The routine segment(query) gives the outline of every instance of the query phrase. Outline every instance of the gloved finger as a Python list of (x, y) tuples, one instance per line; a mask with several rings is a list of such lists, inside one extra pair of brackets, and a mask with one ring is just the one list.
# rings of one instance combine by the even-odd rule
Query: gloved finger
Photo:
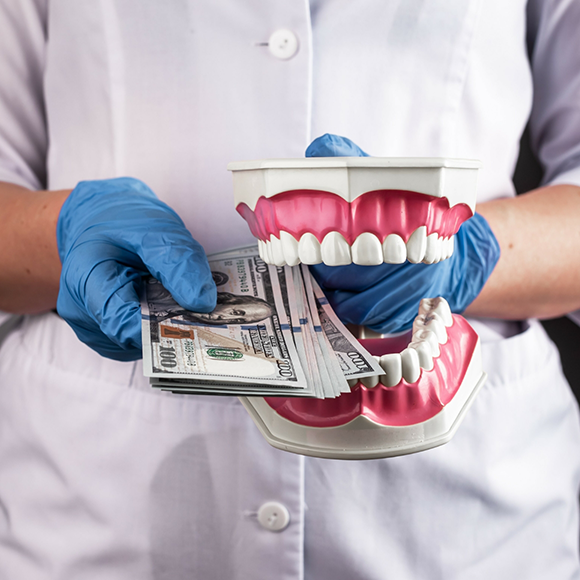
[(355, 157), (363, 157), (370, 156), (351, 140), (345, 137), (327, 133), (315, 139), (307, 148), (305, 154), (306, 157), (342, 157), (346, 156)]
[(413, 265), (409, 263), (395, 265), (391, 264), (384, 264), (373, 266), (364, 266), (352, 264), (345, 266), (328, 266), (324, 264), (320, 264), (308, 267), (322, 288), (326, 290), (342, 290), (354, 292), (362, 292), (378, 284), (390, 276), (405, 268)]
[(103, 291), (107, 286), (90, 277), (90, 272), (86, 272), (78, 284), (71, 285), (69, 281), (74, 279), (74, 273), (69, 272), (70, 268), (64, 268), (60, 286), (60, 290), (57, 302), (57, 312), (71, 327), (82, 342), (105, 357), (121, 361), (138, 360), (142, 355), (140, 345), (132, 347), (128, 344), (120, 345), (118, 341), (111, 340), (101, 329), (101, 324), (96, 315), (88, 310), (84, 300), (84, 291), (80, 294), (79, 289), (88, 286), (97, 288), (97, 294), (92, 301), (92, 308), (99, 312), (102, 308), (98, 305), (107, 299), (107, 295)]
[[(380, 280), (364, 288), (356, 284), (350, 289), (325, 290), (328, 300), (337, 314), (344, 322), (366, 326), (378, 332), (393, 332), (408, 329), (417, 313), (421, 298), (441, 296), (440, 279), (450, 277), (451, 260), (446, 260), (433, 265), (407, 263), (389, 268), (388, 273)], [(372, 268), (361, 266), (360, 268)]]
[(85, 280), (85, 305), (87, 312), (97, 323), (101, 333), (105, 335), (113, 344), (125, 351), (136, 350), (140, 352), (142, 347), (141, 330), (141, 315), (139, 294), (142, 281), (142, 273), (135, 269), (124, 265), (114, 260), (106, 260), (96, 265)]
[(451, 258), (469, 266), (469, 276), (461, 276), (459, 270), (455, 271), (455, 291), (453, 297), (454, 311), (461, 313), (475, 300), (491, 274), (499, 260), (501, 252), (499, 244), (486, 219), (480, 213), (475, 213), (471, 218), (462, 224), (456, 236), (456, 250)]
[(201, 245), (193, 239), (185, 227), (181, 229), (174, 224), (173, 230), (154, 230), (145, 235), (139, 254), (145, 266), (154, 277), (159, 280), (171, 294), (176, 302), (186, 309), (196, 312), (208, 313), (215, 309), (217, 298), (217, 291), (206, 255)]

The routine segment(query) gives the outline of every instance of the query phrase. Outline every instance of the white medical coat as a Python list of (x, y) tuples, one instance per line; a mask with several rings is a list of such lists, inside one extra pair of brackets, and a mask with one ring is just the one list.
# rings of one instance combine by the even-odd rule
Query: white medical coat
[[(0, 578), (35, 580), (317, 579), (558, 579), (579, 578), (577, 496), (580, 473), (580, 433), (576, 404), (561, 373), (557, 351), (537, 322), (525, 323), (526, 331), (511, 337), (507, 324), (495, 332), (487, 322), (474, 321), (484, 340), (483, 355), (489, 379), (454, 439), (443, 447), (412, 456), (364, 462), (318, 461), (269, 448), (236, 398), (174, 396), (151, 390), (139, 365), (105, 360), (80, 343), (56, 313), (28, 317), (6, 338), (0, 350)], [(372, 155), (465, 157), (483, 161), (478, 198), (485, 200), (514, 194), (511, 180), (521, 134), (531, 111), (532, 138), (550, 183), (580, 183), (580, 49), (580, 1), (467, 0), (397, 1), (179, 0), (0, 0), (0, 179), (34, 188), (72, 188), (78, 181), (128, 175), (142, 179), (175, 209), (208, 252), (252, 242), (250, 231), (234, 210), (227, 161), (257, 158), (301, 156), (311, 139), (325, 132), (346, 135)], [(288, 527), (277, 534), (259, 525), (256, 512), (268, 500), (285, 505), (291, 517)], [(280, 60), (265, 46), (272, 32), (284, 28), (296, 35), (300, 49), (292, 59)], [(526, 42), (533, 51), (530, 67)]]

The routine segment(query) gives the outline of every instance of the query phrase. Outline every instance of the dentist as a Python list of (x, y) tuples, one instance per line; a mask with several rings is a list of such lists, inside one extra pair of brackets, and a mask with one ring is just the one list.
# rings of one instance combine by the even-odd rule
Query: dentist
[[(580, 113), (580, 53), (575, 47), (580, 17), (579, 0), (385, 2), (321, 0), (299, 2), (231, 1), (0, 0), (0, 311), (0, 320), (23, 314), (0, 346), (0, 569), (5, 577), (30, 580), (238, 578), (296, 580), (481, 578), (578, 579), (578, 495), (580, 479), (580, 429), (577, 406), (560, 369), (558, 353), (536, 319), (580, 309)], [(448, 445), (412, 456), (364, 462), (329, 461), (288, 454), (269, 447), (235, 397), (179, 397), (151, 390), (141, 374), (137, 293), (143, 272), (160, 277), (182, 307), (211, 312), (217, 297), (204, 253), (253, 242), (250, 231), (234, 210), (226, 162), (242, 159), (301, 156), (313, 138), (326, 133), (348, 136), (364, 150), (380, 156), (446, 156), (482, 160), (478, 211), (487, 223), (486, 243), (498, 242), (501, 256), (491, 258), (466, 313), (480, 336), (488, 380), (454, 439)], [(546, 171), (543, 187), (515, 199), (512, 178), (521, 134), (529, 119), (534, 147)]]

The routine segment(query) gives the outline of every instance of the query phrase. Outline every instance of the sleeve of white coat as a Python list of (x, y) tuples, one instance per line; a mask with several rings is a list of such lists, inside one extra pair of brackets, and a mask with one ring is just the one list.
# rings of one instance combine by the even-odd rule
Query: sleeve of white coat
[[(43, 100), (43, 74), (46, 39), (46, 0), (0, 0), (0, 181), (5, 181), (33, 189), (39, 189), (45, 186), (47, 137)], [(8, 329), (10, 315), (0, 312), (0, 343)]]
[(528, 42), (531, 49), (531, 63), (534, 82), (534, 98), (530, 124), (532, 146), (544, 168), (544, 184), (566, 183), (580, 185), (580, 0), (530, 0), (528, 4)]
[(40, 189), (46, 186), (46, 168), (47, 134), (43, 100), (43, 78), (46, 41), (46, 24), (47, 0), (0, 0), (0, 181), (6, 181), (34, 189)]

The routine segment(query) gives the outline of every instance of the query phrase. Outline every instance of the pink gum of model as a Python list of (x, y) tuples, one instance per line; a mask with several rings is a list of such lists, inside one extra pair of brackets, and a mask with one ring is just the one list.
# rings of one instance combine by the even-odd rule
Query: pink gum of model
[[(266, 397), (267, 403), (281, 416), (295, 423), (312, 427), (335, 427), (348, 423), (359, 415), (364, 415), (376, 423), (384, 425), (397, 426), (411, 425), (425, 421), (439, 413), (451, 400), (461, 385), (478, 340), (478, 336), (464, 318), (453, 314), (453, 325), (447, 329), (448, 341), (440, 347), (441, 352), (439, 357), (434, 358), (434, 367), (430, 372), (423, 369), (417, 382), (410, 384), (403, 379), (395, 387), (386, 387), (380, 384), (370, 390), (359, 383), (349, 392), (334, 399), (293, 398)], [(394, 338), (372, 339), (362, 339), (361, 343), (374, 355), (398, 353), (408, 346), (411, 336), (410, 332)]]
[(450, 208), (447, 199), (409, 191), (389, 190), (378, 190), (365, 193), (349, 203), (339, 196), (329, 192), (310, 190), (296, 190), (280, 193), (269, 198), (260, 197), (253, 212), (243, 201), (235, 208), (247, 222), (254, 236), (263, 241), (269, 241), (272, 234), (279, 239), (281, 230), (288, 232), (298, 240), (304, 233), (311, 232), (321, 242), (326, 234), (332, 231), (339, 231), (350, 245), (363, 232), (373, 233), (382, 243), (389, 234), (398, 234), (406, 242), (414, 231), (421, 226), (426, 226), (428, 235), (435, 232), (444, 238), (455, 234), (463, 222), (473, 215), (468, 205), (460, 203)]

